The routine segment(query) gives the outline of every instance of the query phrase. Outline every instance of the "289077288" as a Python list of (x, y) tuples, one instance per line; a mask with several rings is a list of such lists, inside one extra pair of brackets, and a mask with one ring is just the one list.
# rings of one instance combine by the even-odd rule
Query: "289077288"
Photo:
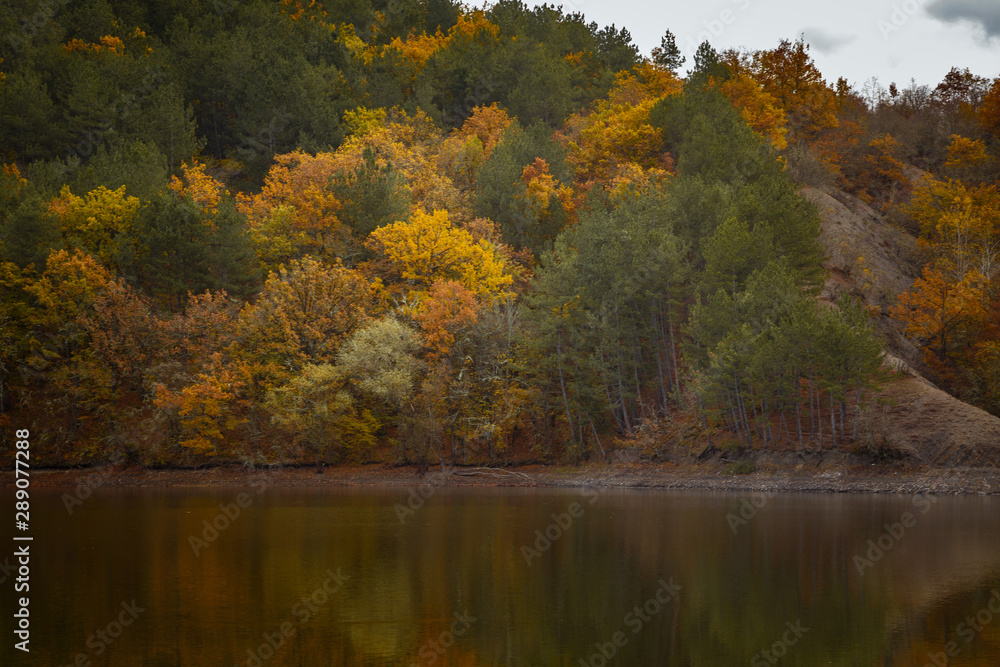
[(28, 438), (30, 434), (27, 429), (16, 430), (15, 471), (15, 484), (17, 488), (15, 495), (15, 507), (16, 511), (15, 518), (16, 527), (21, 531), (27, 531), (30, 520), (29, 479), (30, 442)]
[(15, 625), (14, 635), (20, 640), (14, 644), (16, 649), (29, 653), (30, 629), (29, 594), (30, 590), (30, 542), (32, 538), (28, 533), (30, 522), (29, 470), (30, 450), (30, 432), (26, 429), (20, 429), (15, 432), (16, 437), (14, 466), (15, 472), (15, 525), (18, 530), (13, 539), (17, 547), (14, 554), (17, 560), (17, 577), (15, 578), (14, 591), (21, 595), (16, 600)]

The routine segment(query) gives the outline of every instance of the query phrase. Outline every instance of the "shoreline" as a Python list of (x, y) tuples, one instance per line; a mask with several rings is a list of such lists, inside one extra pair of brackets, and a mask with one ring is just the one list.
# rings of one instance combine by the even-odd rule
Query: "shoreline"
[[(32, 470), (31, 488), (115, 487), (120, 488), (200, 488), (246, 486), (267, 479), (269, 485), (280, 487), (407, 487), (426, 485), (441, 487), (494, 487), (555, 488), (589, 487), (704, 491), (907, 494), (1000, 495), (1000, 468), (938, 468), (911, 466), (856, 466), (849, 468), (818, 468), (813, 466), (777, 467), (739, 475), (724, 475), (718, 466), (681, 466), (669, 464), (593, 463), (579, 466), (534, 465), (505, 468), (464, 467), (431, 467), (421, 476), (413, 466), (395, 467), (379, 464), (327, 466), (320, 475), (314, 467), (245, 468), (237, 465), (195, 469), (147, 469), (125, 466)], [(14, 488), (14, 476), (0, 475), (0, 487)]]

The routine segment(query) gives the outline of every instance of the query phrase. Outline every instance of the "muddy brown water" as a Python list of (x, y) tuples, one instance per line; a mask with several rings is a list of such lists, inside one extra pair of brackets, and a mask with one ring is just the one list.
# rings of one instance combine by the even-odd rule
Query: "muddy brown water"
[[(17, 545), (6, 532), (0, 559), (0, 606), (5, 628), (0, 665), (244, 666), (413, 665), (713, 666), (816, 665), (1000, 665), (1000, 498), (813, 494), (747, 494), (621, 490), (402, 488), (331, 489), (275, 488), (264, 485), (235, 488), (95, 489), (84, 501), (67, 503), (68, 489), (35, 490), (32, 497), (29, 654), (16, 649), (17, 572), (5, 570)], [(12, 491), (0, 507), (13, 519)]]

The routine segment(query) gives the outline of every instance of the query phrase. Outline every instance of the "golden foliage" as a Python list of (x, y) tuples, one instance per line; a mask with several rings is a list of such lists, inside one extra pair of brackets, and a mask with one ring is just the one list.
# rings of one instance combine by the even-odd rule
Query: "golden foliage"
[(358, 107), (355, 109), (344, 112), (343, 124), (347, 126), (349, 135), (358, 136), (363, 136), (385, 125), (387, 117), (387, 112), (384, 108), (369, 109), (365, 107)]
[(887, 184), (903, 182), (903, 162), (896, 157), (900, 147), (899, 142), (887, 133), (883, 136), (872, 139), (869, 143), (870, 152), (865, 155), (864, 160), (869, 166), (874, 177)]
[(488, 158), (493, 149), (501, 139), (513, 121), (504, 109), (500, 108), (497, 103), (486, 106), (478, 106), (474, 107), (470, 116), (466, 120), (461, 127), (450, 136), (465, 139), (475, 137), (482, 143), (484, 158)]
[(372, 129), (363, 136), (350, 136), (336, 152), (336, 159), (343, 170), (351, 172), (363, 163), (365, 150), (370, 149), (376, 154), (376, 163), (380, 166), (390, 163), (406, 179), (415, 208), (421, 207), (426, 210), (447, 209), (454, 215), (461, 218), (468, 215), (468, 204), (447, 174), (443, 172), (439, 163), (439, 152), (442, 148), (442, 133), (421, 110), (411, 117), (401, 111), (393, 110), (384, 125)]
[(539, 219), (545, 219), (551, 215), (549, 209), (553, 196), (558, 201), (571, 223), (575, 218), (575, 203), (573, 199), (573, 191), (570, 187), (560, 184), (549, 172), (549, 165), (544, 159), (536, 157), (533, 163), (525, 166), (522, 172), (521, 180), (527, 187), (522, 199), (527, 209)]
[(272, 268), (294, 255), (307, 253), (330, 254), (339, 244), (342, 231), (337, 213), (342, 206), (328, 187), (329, 182), (343, 167), (342, 161), (333, 153), (319, 153), (315, 157), (300, 150), (290, 153), (276, 156), (260, 193), (255, 195), (240, 194), (237, 199), (239, 210), (247, 216), (250, 236), (261, 262), (265, 267)]
[(626, 163), (618, 166), (608, 182), (608, 190), (614, 197), (623, 197), (631, 191), (639, 189), (658, 190), (663, 183), (672, 176), (672, 172), (656, 167), (645, 169), (634, 163)]
[(309, 256), (294, 261), (270, 274), (257, 300), (242, 309), (237, 320), (235, 341), (230, 350), (239, 363), (241, 377), (256, 392), (270, 389), (288, 380), (291, 374), (307, 364), (332, 360), (339, 346), (351, 332), (379, 311), (378, 285), (371, 285), (360, 272), (343, 266), (338, 258), (331, 265)]
[(986, 315), (985, 280), (977, 271), (971, 271), (960, 281), (952, 282), (944, 271), (927, 266), (924, 270), (922, 276), (915, 281), (910, 291), (899, 296), (899, 304), (891, 309), (892, 314), (906, 325), (907, 334), (915, 337), (926, 346), (933, 345), (935, 352), (941, 360), (949, 357), (949, 343), (956, 331), (964, 327), (974, 327), (981, 324)]
[(944, 169), (945, 173), (972, 181), (981, 181), (991, 169), (992, 158), (988, 153), (985, 142), (977, 139), (972, 139), (958, 135), (953, 135), (945, 157)]
[(1000, 193), (995, 185), (967, 187), (961, 180), (947, 179), (943, 181), (927, 177), (915, 190), (910, 202), (905, 209), (921, 226), (920, 242), (933, 250), (940, 264), (949, 270), (955, 280), (962, 280), (972, 269), (989, 279), (994, 276), (1000, 247)]
[(951, 142), (947, 150), (945, 168), (959, 168), (978, 165), (988, 159), (986, 144), (982, 140), (971, 139), (958, 135), (951, 135)]
[(339, 224), (336, 214), (341, 205), (327, 188), (328, 181), (342, 166), (332, 153), (320, 153), (314, 156), (299, 150), (291, 153), (276, 156), (260, 193), (254, 196), (240, 195), (239, 201), (241, 211), (246, 214), (252, 226), (264, 219), (275, 209), (282, 205), (290, 207), (294, 212), (294, 227), (303, 231), (319, 233), (334, 230)]
[(369, 246), (389, 259), (401, 279), (415, 288), (419, 295), (438, 280), (453, 280), (478, 296), (489, 299), (504, 298), (510, 295), (507, 289), (513, 282), (512, 276), (507, 272), (505, 263), (494, 247), (485, 240), (475, 241), (470, 233), (451, 224), (447, 211), (435, 211), (429, 214), (417, 210), (408, 222), (397, 222), (375, 230), (369, 237)]
[[(405, 112), (362, 109), (347, 117), (357, 130), (333, 153), (319, 153), (314, 156), (301, 151), (276, 156), (260, 194), (238, 195), (238, 209), (247, 216), (250, 235), (261, 263), (272, 271), (283, 261), (306, 254), (314, 254), (331, 259), (342, 251), (348, 233), (337, 216), (342, 206), (330, 186), (331, 180), (353, 173), (365, 163), (365, 151), (372, 151), (378, 168), (390, 164), (407, 182), (415, 208), (448, 210), (459, 219), (471, 218), (469, 202), (441, 167), (438, 151), (442, 149), (442, 133), (422, 111), (410, 118)], [(503, 112), (495, 108), (480, 115), (481, 131), (488, 132), (485, 116), (502, 123)]]
[(224, 197), (229, 196), (229, 192), (224, 185), (206, 172), (206, 164), (199, 162), (194, 162), (190, 165), (184, 161), (182, 165), (182, 177), (172, 176), (169, 184), (169, 188), (180, 195), (188, 195), (205, 212), (213, 215), (217, 213), (219, 201)]
[(77, 249), (71, 252), (64, 250), (53, 251), (48, 258), (45, 271), (38, 279), (26, 285), (24, 289), (36, 299), (38, 306), (39, 324), (51, 324), (58, 325), (75, 320), (93, 304), (98, 294), (107, 287), (112, 278), (111, 273), (90, 255)]
[(449, 39), (439, 29), (432, 36), (424, 32), (418, 35), (411, 33), (405, 41), (397, 37), (391, 40), (387, 48), (395, 49), (422, 67), (436, 51), (442, 48), (448, 43)]
[(488, 20), (485, 14), (482, 10), (474, 10), (471, 12), (466, 12), (460, 13), (457, 19), (456, 25), (449, 30), (449, 38), (459, 35), (472, 39), (477, 38), (491, 40), (495, 40), (499, 38), (499, 27)]
[[(85, 54), (102, 55), (111, 55), (120, 56), (125, 54), (124, 45), (121, 39), (117, 37), (107, 35), (100, 38), (97, 43), (89, 43), (79, 39), (75, 38), (63, 45), (63, 50), (67, 53), (80, 52)], [(136, 37), (141, 36), (137, 34)]]
[(474, 186), (476, 174), (513, 121), (506, 112), (495, 104), (475, 107), (462, 126), (451, 133), (440, 146), (437, 160), (441, 170), (451, 178), (456, 185), (470, 192)]
[(788, 132), (785, 113), (774, 96), (764, 90), (760, 84), (745, 73), (737, 73), (720, 84), (715, 84), (718, 89), (733, 105), (752, 129), (770, 141), (776, 150), (783, 150), (787, 145), (786, 136)]
[(7, 177), (4, 182), (5, 186), (10, 187), (10, 183), (15, 183), (21, 186), (27, 183), (27, 180), (23, 178), (17, 165), (12, 163), (6, 163), (2, 165), (2, 171), (5, 177)]
[(198, 374), (195, 381), (178, 392), (172, 391), (162, 384), (155, 385), (153, 402), (157, 408), (179, 416), (181, 431), (179, 444), (193, 454), (200, 456), (213, 456), (219, 454), (227, 435), (231, 435), (242, 422), (238, 411), (232, 409), (242, 385), (235, 373), (227, 368), (223, 362), (221, 353), (215, 353), (206, 371)]
[(363, 40), (356, 34), (354, 26), (350, 24), (342, 23), (335, 27), (329, 26), (330, 30), (337, 33), (337, 40), (349, 51), (357, 58), (361, 60), (366, 64), (370, 64), (374, 54), (371, 48), (367, 46)]
[(809, 55), (809, 46), (801, 39), (794, 43), (783, 39), (775, 49), (758, 51), (753, 53), (748, 64), (754, 79), (760, 83), (764, 91), (776, 100), (787, 116), (789, 126), (792, 132), (811, 142), (822, 130), (836, 128), (839, 122), (837, 116), (838, 104), (836, 94), (826, 83)]
[(325, 19), (328, 15), (327, 11), (323, 7), (323, 3), (316, 0), (309, 0), (307, 4), (300, 0), (281, 0), (282, 9), (282, 13), (286, 14), (292, 21), (300, 21), (303, 17), (326, 26)]
[(582, 183), (605, 180), (623, 163), (634, 163), (645, 169), (656, 167), (659, 163), (662, 144), (660, 132), (649, 124), (649, 113), (658, 101), (669, 95), (681, 93), (681, 82), (668, 71), (656, 70), (656, 76), (646, 77), (627, 72), (619, 72), (606, 99), (599, 101), (593, 113), (573, 115), (568, 119), (564, 133), (560, 135), (568, 147), (570, 161), (576, 168), (578, 181)]
[(418, 66), (421, 69), (435, 52), (445, 48), (457, 38), (495, 42), (499, 37), (499, 27), (489, 21), (482, 10), (460, 13), (456, 24), (450, 28), (447, 34), (442, 33), (440, 27), (432, 36), (424, 32), (418, 34), (412, 33), (404, 40), (396, 37), (382, 49), (395, 49)]
[(114, 257), (121, 248), (122, 239), (131, 237), (131, 232), (140, 203), (138, 198), (126, 195), (124, 186), (112, 191), (101, 185), (81, 198), (75, 195), (64, 185), (59, 196), (48, 203), (48, 211), (60, 221), (61, 232), (68, 245), (85, 249), (96, 256), (104, 264), (110, 266), (114, 264)]

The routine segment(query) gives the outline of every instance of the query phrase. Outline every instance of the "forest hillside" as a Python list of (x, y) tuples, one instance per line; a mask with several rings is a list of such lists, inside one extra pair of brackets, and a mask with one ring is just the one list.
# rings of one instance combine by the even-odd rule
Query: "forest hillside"
[(957, 64), (938, 85), (826, 81), (802, 38), (759, 51), (700, 49), (687, 63), (665, 25), (661, 47), (642, 55), (626, 29), (589, 24), (581, 14), (505, 0), (476, 9), (446, 0), (217, 0), (36, 2), (12, 0), (0, 12), (0, 411), (6, 447), (13, 428), (30, 428), (36, 459), (53, 466), (112, 461), (155, 467), (237, 462), (247, 465), (354, 462), (488, 464), (606, 460), (619, 448), (653, 460), (683, 452), (838, 451), (870, 462), (905, 459), (946, 466), (1000, 464), (1000, 190), (1000, 82)]

